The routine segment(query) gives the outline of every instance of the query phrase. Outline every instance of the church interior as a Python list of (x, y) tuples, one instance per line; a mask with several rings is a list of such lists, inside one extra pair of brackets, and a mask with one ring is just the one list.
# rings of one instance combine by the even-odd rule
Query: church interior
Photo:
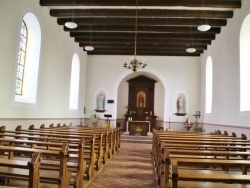
[[(180, 178), (175, 181), (175, 174), (168, 174), (162, 169), (169, 167), (166, 161), (168, 154), (160, 155), (161, 150), (165, 145), (184, 144), (182, 150), (188, 150), (188, 141), (197, 142), (197, 135), (208, 135), (217, 139), (227, 140), (226, 136), (244, 140), (245, 152), (242, 156), (249, 152), (248, 138), (250, 138), (250, 87), (249, 83), (250, 57), (250, 0), (196, 0), (188, 1), (134, 0), (128, 1), (64, 0), (0, 0), (1, 27), (0, 32), (0, 87), (0, 151), (6, 137), (27, 140), (39, 129), (49, 130), (38, 134), (41, 138), (50, 132), (55, 135), (54, 128), (61, 129), (59, 134), (65, 134), (66, 130), (74, 136), (69, 138), (65, 135), (58, 139), (79, 139), (78, 135), (83, 133), (89, 148), (91, 144), (90, 135), (96, 135), (97, 142), (102, 140), (98, 134), (110, 130), (113, 136), (111, 153), (105, 150), (100, 163), (106, 168), (106, 161), (112, 161), (112, 156), (126, 156), (122, 149), (131, 152), (130, 137), (146, 142), (148, 137), (153, 148), (144, 147), (152, 152), (152, 161), (157, 187), (178, 187), (177, 181), (182, 181), (181, 177), (188, 176), (185, 172), (177, 174)], [(75, 142), (65, 146), (61, 140), (60, 147), (58, 143), (51, 146), (71, 150), (78, 148)], [(189, 161), (180, 161), (168, 164), (174, 169), (184, 164), (194, 165)], [(85, 182), (77, 179), (80, 172), (77, 171), (75, 180), (76, 188)], [(93, 173), (88, 166), (87, 178), (91, 179)], [(250, 173), (245, 162), (242, 173)], [(237, 150), (230, 148), (220, 148), (217, 153), (228, 150)], [(156, 165), (161, 158), (166, 166)], [(201, 178), (197, 174), (197, 181), (207, 181)], [(250, 184), (245, 178), (239, 182)], [(67, 172), (62, 184), (67, 183)], [(25, 137), (15, 131), (24, 131)], [(89, 187), (99, 187), (89, 182)], [(136, 148), (145, 152), (143, 146)], [(207, 147), (208, 152), (216, 149)], [(93, 164), (97, 170), (99, 163)], [(230, 142), (231, 147), (238, 145)], [(125, 145), (118, 145), (123, 140)], [(190, 136), (192, 140), (184, 140)], [(36, 152), (36, 160), (40, 157)], [(198, 187), (206, 187), (200, 183)], [(216, 177), (210, 177), (212, 182)], [(186, 141), (181, 142), (177, 137)], [(4, 182), (0, 176), (0, 183)], [(150, 183), (148, 187), (155, 187)], [(175, 143), (169, 142), (176, 139)], [(11, 134), (17, 134), (14, 138)]]

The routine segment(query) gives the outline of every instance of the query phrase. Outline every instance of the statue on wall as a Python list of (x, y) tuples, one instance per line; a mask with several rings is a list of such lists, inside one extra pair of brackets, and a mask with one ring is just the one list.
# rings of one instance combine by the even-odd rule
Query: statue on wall
[(177, 100), (177, 113), (182, 113), (183, 111), (183, 101), (182, 96), (179, 96)]
[(97, 97), (97, 110), (104, 110), (105, 108), (105, 96), (103, 92), (100, 92)]
[(180, 93), (177, 97), (176, 103), (176, 107), (177, 111), (176, 115), (185, 115), (186, 113), (186, 104), (185, 95), (182, 93)]

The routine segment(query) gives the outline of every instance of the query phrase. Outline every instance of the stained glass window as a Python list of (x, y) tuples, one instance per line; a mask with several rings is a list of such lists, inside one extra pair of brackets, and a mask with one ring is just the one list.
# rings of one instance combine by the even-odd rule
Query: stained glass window
[(16, 84), (16, 88), (15, 93), (18, 95), (22, 95), (23, 83), (24, 74), (25, 62), (26, 52), (27, 44), (27, 40), (28, 36), (27, 29), (26, 25), (24, 21), (22, 21), (20, 37), (19, 50), (18, 58), (17, 71)]

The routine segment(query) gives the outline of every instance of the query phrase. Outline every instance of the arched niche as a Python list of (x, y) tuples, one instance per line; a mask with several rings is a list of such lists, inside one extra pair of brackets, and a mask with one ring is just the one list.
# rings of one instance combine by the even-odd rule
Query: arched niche
[(185, 116), (186, 114), (186, 95), (183, 93), (178, 93), (176, 96), (176, 101), (175, 99), (176, 103), (176, 113), (174, 113), (178, 116)]

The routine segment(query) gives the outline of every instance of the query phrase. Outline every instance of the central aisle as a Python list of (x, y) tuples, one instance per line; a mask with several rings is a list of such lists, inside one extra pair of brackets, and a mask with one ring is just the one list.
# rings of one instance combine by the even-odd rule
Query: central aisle
[(136, 143), (130, 143), (122, 142), (120, 150), (104, 168), (88, 187), (89, 188), (157, 188), (157, 184), (156, 182), (155, 175), (154, 166), (151, 153), (152, 148), (152, 144)]

